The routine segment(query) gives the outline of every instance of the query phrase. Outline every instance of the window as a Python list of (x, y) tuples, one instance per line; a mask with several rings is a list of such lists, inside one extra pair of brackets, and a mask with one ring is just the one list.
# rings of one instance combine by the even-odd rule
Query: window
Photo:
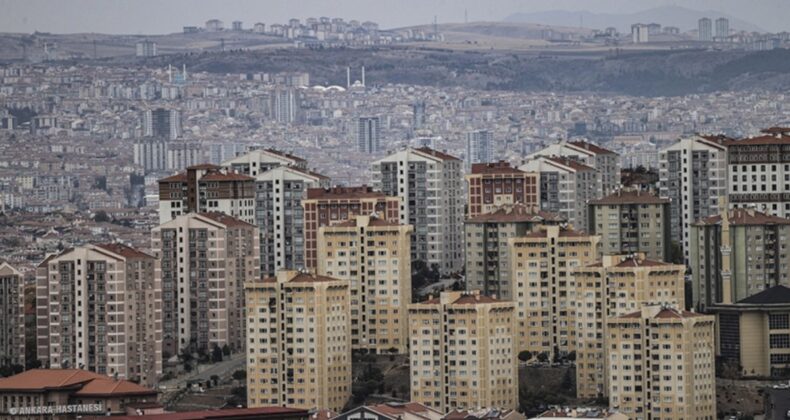
[(786, 329), (790, 328), (790, 314), (769, 314), (769, 329), (773, 330), (780, 329)]
[(771, 334), (769, 338), (770, 348), (774, 349), (777, 348), (790, 348), (790, 334)]

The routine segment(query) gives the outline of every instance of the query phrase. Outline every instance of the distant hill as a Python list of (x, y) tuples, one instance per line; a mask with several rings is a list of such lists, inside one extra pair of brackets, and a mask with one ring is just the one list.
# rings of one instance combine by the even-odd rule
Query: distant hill
[(603, 29), (610, 26), (616, 27), (620, 32), (629, 32), (632, 23), (658, 23), (664, 26), (677, 26), (683, 31), (696, 29), (698, 20), (704, 16), (713, 19), (724, 17), (730, 19), (730, 29), (765, 32), (765, 30), (754, 24), (723, 13), (712, 11), (700, 11), (677, 6), (663, 6), (629, 14), (614, 14), (594, 13), (587, 11), (549, 11), (529, 13), (518, 13), (505, 17), (504, 22), (526, 22), (550, 25), (593, 28), (598, 29)]

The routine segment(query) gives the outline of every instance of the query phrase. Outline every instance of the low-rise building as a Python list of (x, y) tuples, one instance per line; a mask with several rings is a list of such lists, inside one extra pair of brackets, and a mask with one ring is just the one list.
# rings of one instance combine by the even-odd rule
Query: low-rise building
[(360, 419), (371, 420), (442, 420), (442, 413), (438, 411), (420, 403), (414, 402), (400, 403), (393, 402), (389, 403), (361, 406), (340, 414), (330, 419), (333, 420), (356, 420)]

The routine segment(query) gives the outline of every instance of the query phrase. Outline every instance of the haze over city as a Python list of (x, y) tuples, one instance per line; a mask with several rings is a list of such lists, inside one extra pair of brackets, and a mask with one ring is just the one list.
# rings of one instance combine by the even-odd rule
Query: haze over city
[(269, 1), (233, 0), (0, 0), (0, 355), (0, 419), (115, 420), (762, 420), (787, 419), (790, 407), (790, 1), (535, 0)]

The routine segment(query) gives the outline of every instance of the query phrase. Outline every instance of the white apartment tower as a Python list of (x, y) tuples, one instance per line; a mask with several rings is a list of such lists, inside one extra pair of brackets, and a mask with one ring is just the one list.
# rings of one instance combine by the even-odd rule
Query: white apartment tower
[(464, 224), (464, 204), (463, 161), (448, 154), (424, 147), (416, 149), (409, 148), (375, 161), (372, 166), (374, 188), (388, 195), (398, 197), (400, 201), (399, 215), (401, 224), (411, 224), (414, 229), (412, 240), (412, 261), (423, 261), (444, 273), (458, 272), (463, 268), (464, 242), (463, 234)]

